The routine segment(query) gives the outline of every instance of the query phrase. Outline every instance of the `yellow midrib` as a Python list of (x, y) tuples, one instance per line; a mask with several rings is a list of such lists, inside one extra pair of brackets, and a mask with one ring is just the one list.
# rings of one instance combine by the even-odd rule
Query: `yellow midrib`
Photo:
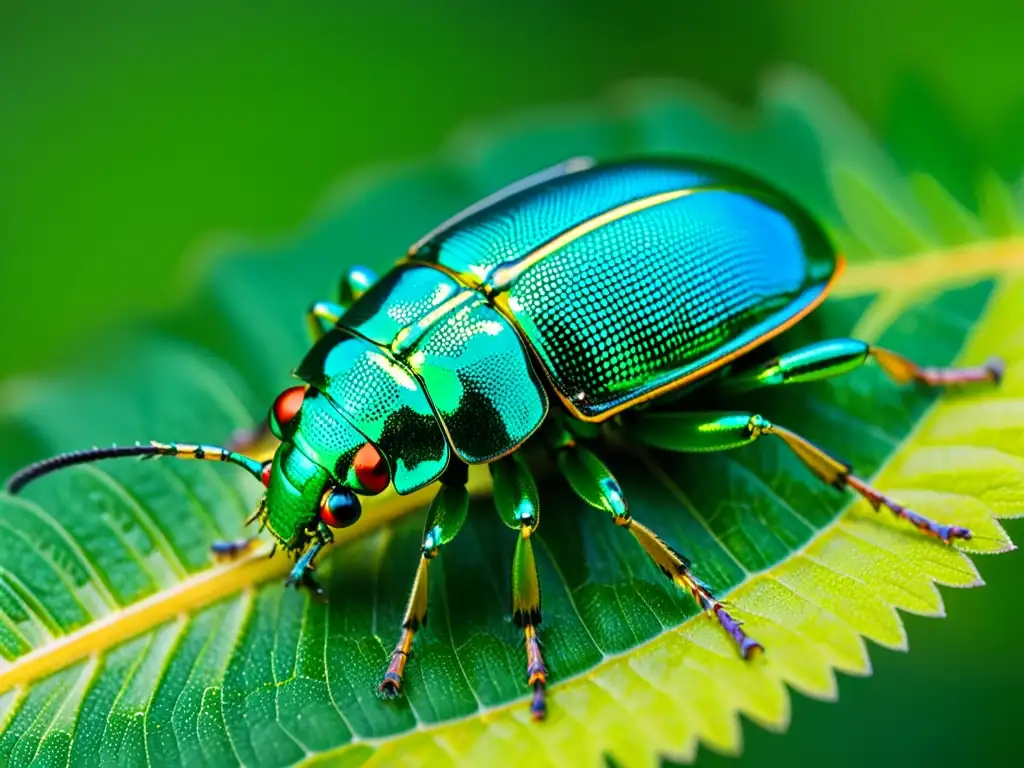
[[(204, 571), (162, 591), (38, 648), (0, 669), (0, 695), (33, 682), (81, 660), (98, 654), (180, 615), (192, 613), (221, 599), (254, 587), (273, 578), (282, 578), (292, 563), (285, 557), (266, 558), (267, 550), (263, 549), (229, 564)], [(869, 293), (894, 293), (908, 297), (924, 291), (932, 291), (1015, 272), (1024, 272), (1024, 239), (1011, 239), (889, 261), (850, 264), (833, 295), (851, 296)], [(368, 501), (364, 525), (338, 532), (336, 544), (342, 544), (365, 535), (414, 510), (423, 508), (430, 498), (430, 488), (408, 496), (389, 493)], [(470, 491), (475, 494), (486, 494), (491, 487), (487, 470), (476, 466), (470, 475)]]
[[(270, 546), (262, 546), (230, 563), (203, 571), (151, 596), (91, 623), (70, 634), (56, 638), (0, 669), (0, 695), (53, 673), (85, 658), (91, 657), (180, 615), (192, 613), (217, 601), (275, 578), (283, 578), (293, 563), (285, 556), (268, 557)], [(423, 508), (430, 498), (430, 488), (405, 496), (391, 492), (366, 500), (364, 518), (369, 525), (336, 531), (334, 546), (341, 545), (365, 535), (412, 511)], [(490, 492), (490, 480), (487, 472), (474, 467), (470, 474), (469, 489), (474, 496)]]

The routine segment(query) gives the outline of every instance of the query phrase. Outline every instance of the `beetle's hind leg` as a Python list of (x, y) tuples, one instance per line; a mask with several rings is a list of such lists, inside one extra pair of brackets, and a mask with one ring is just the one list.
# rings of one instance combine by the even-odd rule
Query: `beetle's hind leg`
[(608, 468), (591, 451), (579, 445), (566, 433), (555, 438), (555, 455), (559, 469), (577, 495), (592, 507), (610, 513), (615, 524), (629, 531), (640, 544), (664, 575), (680, 588), (690, 593), (703, 611), (714, 617), (736, 646), (741, 656), (746, 659), (763, 650), (763, 646), (744, 631), (741, 622), (731, 615), (706, 585), (692, 574), (689, 560), (665, 542), (653, 531), (633, 518), (626, 499), (618, 483)]
[(867, 500), (875, 510), (886, 508), (897, 517), (910, 523), (921, 532), (947, 543), (957, 539), (971, 539), (971, 531), (964, 527), (935, 522), (903, 506), (854, 475), (850, 466), (834, 458), (802, 437), (756, 414), (711, 412), (682, 412), (642, 415), (629, 429), (629, 437), (652, 447), (682, 452), (712, 452), (731, 449), (746, 445), (765, 435), (777, 437), (822, 481), (840, 490), (848, 488)]
[(469, 497), (465, 486), (468, 479), (468, 467), (454, 459), (441, 478), (441, 488), (431, 503), (425, 525), (420, 558), (406, 610), (403, 618), (401, 635), (392, 653), (389, 665), (378, 688), (379, 692), (388, 699), (400, 694), (405, 669), (416, 632), (427, 623), (428, 567), (442, 546), (450, 542), (457, 534), (465, 522), (468, 509)]
[(514, 454), (489, 464), (493, 482), (495, 504), (503, 522), (519, 534), (513, 559), (512, 576), (513, 619), (515, 624), (523, 630), (527, 669), (527, 685), (532, 688), (531, 715), (536, 722), (547, 717), (546, 691), (548, 671), (541, 651), (538, 629), (542, 619), (540, 586), (531, 538), (539, 523), (539, 499), (535, 482), (524, 461)]
[(891, 379), (900, 384), (916, 383), (928, 386), (954, 386), (977, 383), (1000, 383), (1005, 366), (1000, 359), (994, 358), (980, 366), (959, 368), (922, 366), (895, 352), (854, 339), (845, 338), (818, 342), (784, 354), (773, 360), (750, 369), (733, 373), (722, 379), (721, 386), (732, 391), (745, 391), (764, 387), (809, 382), (841, 375), (856, 369), (873, 359)]
[(984, 365), (969, 367), (933, 367), (921, 366), (909, 359), (890, 350), (878, 347), (870, 346), (870, 354), (882, 368), (888, 376), (898, 383), (903, 384), (914, 382), (933, 387), (954, 386), (977, 383), (985, 383), (1000, 384), (1006, 365), (1001, 358), (991, 358)]

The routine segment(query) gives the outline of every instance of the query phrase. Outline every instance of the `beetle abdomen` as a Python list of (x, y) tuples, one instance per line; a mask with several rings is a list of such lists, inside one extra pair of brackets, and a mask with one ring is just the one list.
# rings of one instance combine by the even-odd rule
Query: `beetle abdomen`
[(599, 421), (635, 403), (698, 378), (794, 323), (821, 300), (836, 269), (836, 256), (825, 234), (804, 211), (773, 189), (741, 172), (704, 162), (637, 161), (574, 169), (517, 191), (437, 231), (415, 248), (411, 258), (440, 265), (468, 285), (479, 285), (516, 324), (541, 361), (556, 392), (576, 417)]
[(417, 248), (410, 256), (415, 259), (436, 263), (450, 270), (483, 279), (487, 272), (500, 264), (521, 258), (571, 227), (624, 203), (668, 191), (699, 186), (712, 180), (711, 169), (699, 165), (687, 166), (649, 162), (634, 162), (599, 166), (567, 174), (521, 192), (495, 205), (482, 209), (452, 229), (443, 231)]
[(599, 421), (637, 402), (696, 378), (785, 328), (820, 301), (835, 267), (835, 257), (824, 236), (795, 209), (782, 210), (742, 192), (705, 187), (652, 203), (650, 207), (628, 211), (539, 258), (513, 279), (503, 302), (542, 361), (554, 387), (568, 408), (581, 418)]

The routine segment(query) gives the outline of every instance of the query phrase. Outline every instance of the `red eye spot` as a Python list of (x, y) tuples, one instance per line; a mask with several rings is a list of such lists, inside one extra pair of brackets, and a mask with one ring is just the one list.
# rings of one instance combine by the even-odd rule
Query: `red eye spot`
[(378, 494), (387, 488), (390, 483), (390, 474), (387, 464), (382, 456), (372, 444), (366, 443), (359, 450), (353, 460), (353, 468), (358, 481), (368, 494)]
[(272, 421), (276, 423), (276, 427), (280, 430), (286, 430), (291, 422), (295, 419), (301, 408), (307, 390), (307, 386), (297, 386), (286, 390), (279, 395), (272, 406)]
[(273, 463), (272, 461), (268, 461), (263, 464), (261, 474), (261, 479), (262, 483), (265, 487), (269, 487)]

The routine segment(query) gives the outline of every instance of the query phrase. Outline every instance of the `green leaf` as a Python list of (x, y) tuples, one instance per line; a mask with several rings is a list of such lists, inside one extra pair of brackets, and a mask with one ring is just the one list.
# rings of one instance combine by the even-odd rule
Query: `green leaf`
[(411, 584), (428, 493), (371, 501), (360, 524), (344, 532), (319, 571), (330, 599), (327, 605), (282, 587), (288, 560), (258, 553), (214, 567), (206, 549), (212, 538), (236, 538), (259, 490), (230, 469), (199, 463), (117, 462), (65, 470), (0, 503), (0, 760), (10, 765), (99, 763), (280, 766), (306, 761), (335, 765), (444, 764), (598, 764), (606, 754), (622, 765), (646, 765), (659, 755), (690, 759), (700, 742), (727, 753), (741, 749), (740, 713), (767, 728), (784, 729), (789, 715), (788, 689), (823, 698), (836, 696), (835, 671), (866, 675), (871, 669), (864, 638), (892, 648), (907, 645), (898, 610), (941, 616), (939, 585), (974, 586), (980, 581), (965, 552), (1000, 552), (1012, 546), (996, 519), (1019, 514), (1024, 494), (1024, 252), (1020, 206), (994, 174), (977, 180), (980, 217), (962, 207), (926, 167), (908, 179), (817, 82), (786, 72), (769, 82), (757, 114), (741, 115), (690, 88), (665, 83), (634, 85), (600, 103), (465, 133), (438, 160), (352, 180), (336, 191), (315, 220), (293, 239), (269, 247), (232, 240), (200, 282), (193, 304), (122, 341), (108, 358), (98, 346), (81, 350), (86, 362), (60, 378), (11, 382), (4, 391), (0, 469), (59, 450), (151, 438), (217, 442), (253, 420), (283, 385), (305, 348), (300, 314), (313, 299), (330, 296), (343, 267), (362, 262), (381, 271), (433, 224), (509, 180), (571, 155), (682, 152), (725, 160), (770, 177), (806, 203), (834, 234), (851, 261), (833, 299), (780, 340), (780, 346), (849, 333), (931, 364), (977, 363), (996, 353), (1008, 362), (1004, 386), (947, 395), (892, 386), (874, 368), (795, 390), (737, 400), (841, 455), (891, 494), (929, 517), (970, 526), (978, 535), (959, 550), (937, 543), (817, 482), (780, 446), (769, 442), (724, 455), (606, 453), (638, 517), (693, 561), (696, 574), (727, 600), (768, 652), (753, 662), (742, 662), (717, 627), (659, 574), (630, 536), (575, 500), (562, 479), (549, 475), (540, 483), (542, 522), (534, 544), (546, 601), (541, 635), (551, 675), (551, 718), (541, 726), (529, 722), (522, 639), (508, 618), (514, 537), (492, 508), (486, 471), (473, 471), (470, 520), (430, 569), (431, 621), (417, 638), (403, 700), (384, 703), (376, 694)]

